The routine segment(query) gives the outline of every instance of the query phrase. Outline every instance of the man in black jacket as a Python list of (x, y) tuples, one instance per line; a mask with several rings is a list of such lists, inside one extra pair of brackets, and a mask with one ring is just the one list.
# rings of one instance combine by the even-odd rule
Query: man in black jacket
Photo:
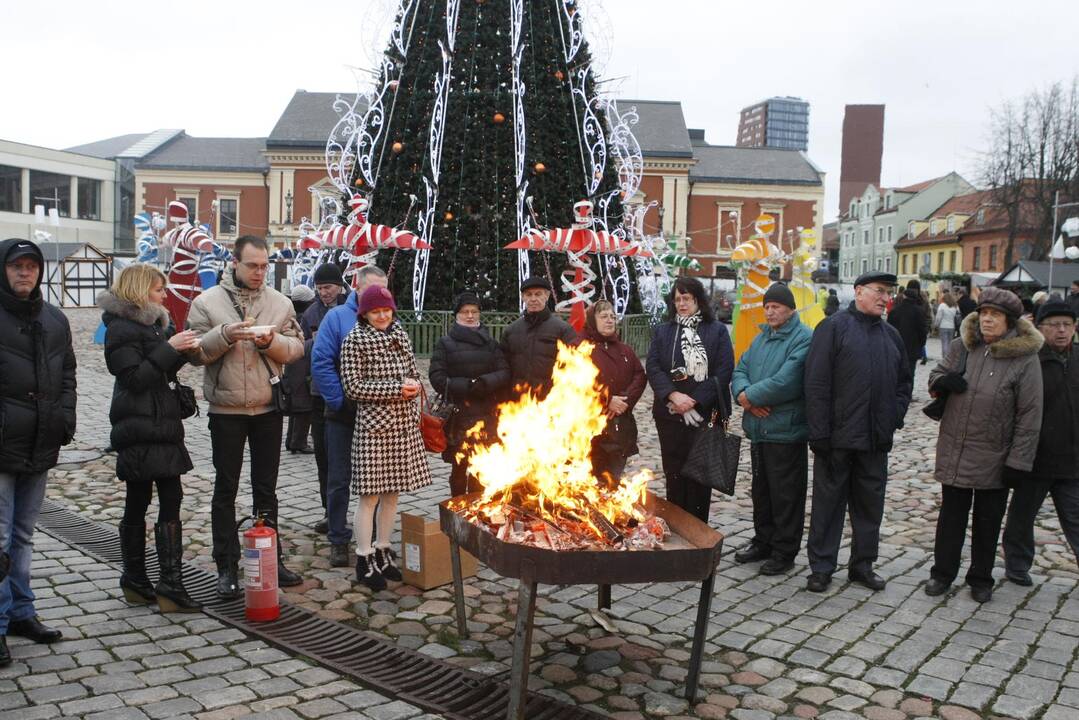
[(917, 362), (921, 357), (928, 335), (928, 325), (926, 321), (926, 308), (921, 293), (919, 281), (911, 279), (908, 283), (906, 290), (888, 315), (888, 323), (896, 329), (902, 339), (910, 367), (910, 375), (914, 376)]
[(44, 302), (40, 288), (44, 260), (40, 249), (31, 241), (14, 238), (0, 242), (0, 322), (0, 405), (0, 554), (7, 554), (10, 566), (7, 582), (0, 582), (0, 667), (12, 663), (5, 639), (8, 634), (26, 637), (42, 644), (60, 640), (61, 633), (42, 624), (36, 614), (30, 576), (33, 532), (44, 496), (48, 470), (56, 465), (60, 446), (70, 443), (75, 431), (76, 395), (76, 366), (68, 321), (61, 311)]
[(1005, 482), (1014, 488), (1003, 537), (1006, 577), (1012, 582), (1025, 587), (1033, 584), (1029, 572), (1035, 555), (1034, 522), (1047, 494), (1051, 493), (1062, 530), (1079, 563), (1079, 350), (1073, 342), (1076, 326), (1076, 313), (1066, 301), (1048, 301), (1040, 306), (1036, 320), (1046, 341), (1039, 353), (1044, 394), (1041, 433), (1032, 471), (1025, 473), (1006, 468)]
[(805, 368), (806, 407), (809, 424), (809, 444), (814, 453), (813, 496), (807, 549), (811, 573), (806, 587), (817, 593), (826, 590), (836, 569), (846, 510), (850, 506), (852, 541), (848, 578), (873, 590), (882, 590), (886, 582), (872, 570), (877, 557), (887, 475), (887, 453), (891, 450), (895, 430), (901, 427), (911, 398), (912, 378), (906, 350), (897, 330), (881, 320), (889, 293), (897, 278), (888, 273), (868, 273), (855, 280), (855, 299), (849, 307), (823, 320), (815, 330)]
[(554, 364), (557, 356), (557, 341), (572, 345), (579, 340), (574, 328), (552, 312), (547, 305), (553, 291), (548, 281), (541, 277), (534, 276), (525, 280), (521, 287), (522, 297), (525, 304), (525, 313), (505, 330), (501, 339), (501, 347), (510, 366), (512, 386), (525, 385), (542, 394), (549, 388)]

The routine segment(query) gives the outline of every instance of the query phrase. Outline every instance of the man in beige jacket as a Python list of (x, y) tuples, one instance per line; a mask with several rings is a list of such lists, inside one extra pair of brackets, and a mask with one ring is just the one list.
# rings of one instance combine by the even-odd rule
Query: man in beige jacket
[[(284, 365), (303, 357), (303, 340), (290, 299), (264, 284), (269, 270), (268, 247), (263, 238), (242, 235), (235, 243), (233, 264), (225, 272), (219, 284), (194, 299), (187, 320), (188, 328), (201, 334), (201, 348), (191, 361), (204, 366), (204, 395), (209, 404), (209, 425), (216, 476), (212, 501), (213, 557), (218, 569), (217, 591), (222, 598), (235, 598), (243, 594), (238, 583), (238, 564), (240, 556), (235, 507), (245, 443), (250, 448), (253, 513), (278, 528), (278, 504), (276, 492), (282, 436), (283, 417), (274, 403), (274, 384), (278, 383)], [(278, 535), (278, 579), (281, 586), (297, 586), (303, 580), (284, 566)]]

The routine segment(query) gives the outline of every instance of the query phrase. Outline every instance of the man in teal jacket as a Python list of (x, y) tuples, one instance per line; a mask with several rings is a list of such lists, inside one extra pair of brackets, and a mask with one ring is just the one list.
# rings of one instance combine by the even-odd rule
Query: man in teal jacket
[(743, 429), (751, 442), (753, 515), (755, 535), (752, 541), (735, 554), (736, 562), (743, 563), (765, 560), (759, 571), (766, 575), (778, 575), (790, 570), (799, 551), (803, 533), (808, 476), (807, 443), (808, 434), (803, 381), (804, 366), (813, 333), (798, 318), (794, 296), (786, 285), (775, 283), (764, 295), (764, 310), (767, 323), (741, 358), (733, 374), (732, 393), (743, 410)]

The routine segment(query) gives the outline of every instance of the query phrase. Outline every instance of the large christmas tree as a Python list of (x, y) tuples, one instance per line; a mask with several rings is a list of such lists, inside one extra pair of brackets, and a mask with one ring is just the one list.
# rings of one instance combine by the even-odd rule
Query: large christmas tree
[[(502, 248), (530, 228), (570, 228), (576, 201), (592, 200), (599, 229), (617, 230), (623, 218), (618, 162), (610, 146), (605, 104), (598, 98), (590, 53), (575, 0), (403, 0), (369, 108), (359, 125), (353, 161), (343, 170), (351, 191), (360, 192), (370, 200), (369, 219), (372, 223), (405, 227), (431, 244), (428, 252), (399, 252), (393, 260), (393, 290), (404, 307), (407, 298), (428, 309), (448, 309), (455, 294), (466, 289), (478, 291), (487, 309), (517, 310), (520, 273), (548, 275), (556, 289), (567, 258), (561, 253), (527, 252), (527, 258)], [(387, 269), (394, 251), (383, 250), (377, 263)], [(604, 281), (600, 260), (593, 260)]]

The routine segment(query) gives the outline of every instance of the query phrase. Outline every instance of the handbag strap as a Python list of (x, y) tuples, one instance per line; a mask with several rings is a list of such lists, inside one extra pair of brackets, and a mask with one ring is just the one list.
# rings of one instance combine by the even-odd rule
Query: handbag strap
[[(259, 357), (267, 371), (269, 376), (269, 384), (274, 385), (280, 382), (281, 378), (272, 368), (263, 353), (258, 352)], [(233, 306), (241, 322), (245, 320), (244, 313), (234, 295), (226, 289), (226, 293), (230, 299)]]

